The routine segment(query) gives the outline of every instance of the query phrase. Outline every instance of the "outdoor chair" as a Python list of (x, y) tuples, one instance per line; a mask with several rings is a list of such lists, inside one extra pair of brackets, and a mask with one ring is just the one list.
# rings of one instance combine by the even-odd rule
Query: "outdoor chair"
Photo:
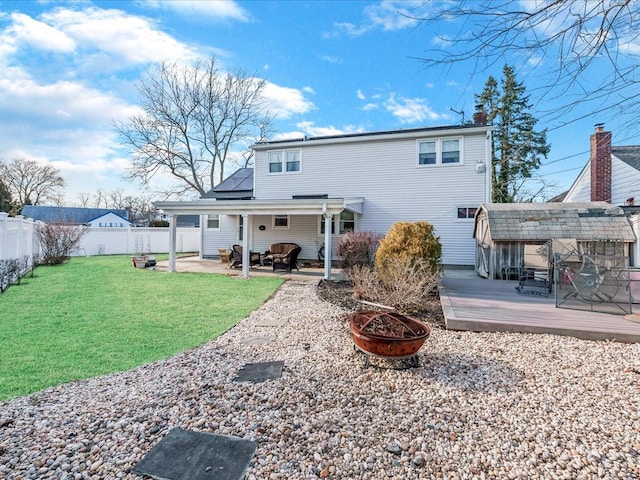
[(286, 257), (290, 252), (296, 248), (300, 248), (298, 244), (290, 242), (282, 242), (278, 243), (270, 244), (269, 250), (266, 251), (263, 256), (263, 265), (271, 265), (276, 258), (281, 257)]
[[(229, 268), (234, 268), (242, 266), (242, 257), (243, 249), (241, 245), (233, 245), (231, 251)], [(250, 251), (249, 253), (250, 267), (261, 264), (260, 253)]]
[(297, 246), (291, 250), (286, 254), (282, 255), (274, 255), (272, 261), (272, 267), (274, 272), (277, 270), (285, 270), (290, 274), (294, 266), (298, 272), (299, 270), (297, 263), (297, 257), (301, 251), (301, 247)]

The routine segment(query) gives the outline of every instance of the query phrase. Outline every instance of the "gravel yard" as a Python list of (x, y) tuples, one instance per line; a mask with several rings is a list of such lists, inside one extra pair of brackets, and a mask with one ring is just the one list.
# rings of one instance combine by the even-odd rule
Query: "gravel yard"
[[(589, 341), (549, 335), (447, 332), (435, 316), (430, 337), (420, 352), (420, 368), (402, 370), (375, 358), (376, 367), (364, 368), (364, 355), (354, 351), (347, 322), (348, 310), (318, 298), (316, 285), (289, 281), (263, 306), (217, 340), (174, 357), (121, 373), (60, 386), (0, 404), (0, 479), (137, 479), (129, 470), (173, 427), (237, 436), (255, 441), (258, 446), (246, 476), (251, 479), (296, 479), (319, 478), (354, 479), (506, 478), (539, 479), (640, 478), (640, 345)], [(260, 383), (232, 382), (244, 363), (284, 360), (283, 378)], [(284, 326), (259, 326), (270, 320), (287, 321)], [(271, 343), (260, 344), (266, 337), (275, 338)]]

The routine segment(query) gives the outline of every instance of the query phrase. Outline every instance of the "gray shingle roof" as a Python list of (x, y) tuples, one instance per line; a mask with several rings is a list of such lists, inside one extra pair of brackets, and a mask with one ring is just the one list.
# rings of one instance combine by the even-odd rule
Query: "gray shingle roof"
[(581, 202), (577, 203), (530, 203), (508, 204), (482, 204), (477, 219), (482, 211), (486, 212), (489, 225), (491, 240), (496, 241), (545, 241), (550, 239), (569, 238), (584, 241), (619, 241), (634, 242), (635, 238), (632, 228), (622, 209), (606, 202)]
[(626, 163), (632, 167), (640, 171), (640, 146), (618, 146), (610, 148), (612, 155)]
[(110, 209), (92, 208), (70, 207), (47, 206), (33, 205), (25, 205), (22, 211), (22, 216), (36, 220), (40, 220), (46, 223), (61, 223), (79, 225), (85, 224), (97, 218), (109, 213), (113, 213), (128, 221), (128, 214), (127, 210), (121, 209)]

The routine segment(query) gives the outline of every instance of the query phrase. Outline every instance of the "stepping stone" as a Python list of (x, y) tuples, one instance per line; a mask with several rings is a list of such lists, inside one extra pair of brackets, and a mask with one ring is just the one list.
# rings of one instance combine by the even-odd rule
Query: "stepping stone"
[(275, 341), (277, 337), (273, 336), (258, 336), (256, 337), (250, 337), (243, 340), (242, 341), (243, 344), (248, 345), (261, 345), (271, 343)]
[(222, 480), (239, 480), (243, 478), (256, 448), (255, 442), (236, 437), (190, 431), (174, 428), (133, 467), (132, 472), (139, 475), (145, 475), (157, 480), (209, 480), (213, 479)]
[(281, 327), (285, 325), (288, 323), (288, 319), (274, 318), (272, 319), (267, 319), (258, 321), (255, 325), (258, 326), (277, 327)]
[(247, 364), (239, 370), (238, 375), (233, 381), (236, 382), (241, 382), (245, 381), (257, 383), (272, 379), (281, 378), (284, 361), (275, 361), (273, 362), (267, 362), (251, 364)]

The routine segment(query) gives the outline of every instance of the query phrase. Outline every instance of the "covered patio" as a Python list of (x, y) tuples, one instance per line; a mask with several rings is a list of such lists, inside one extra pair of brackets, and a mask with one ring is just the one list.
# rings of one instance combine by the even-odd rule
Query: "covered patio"
[[(258, 215), (301, 215), (323, 217), (326, 225), (331, 225), (335, 216), (340, 214), (344, 210), (348, 210), (356, 214), (362, 214), (364, 198), (302, 198), (279, 200), (222, 200), (203, 197), (194, 201), (177, 201), (155, 202), (154, 205), (165, 213), (169, 222), (169, 254), (168, 271), (172, 272), (176, 271), (176, 217), (180, 215), (239, 215), (242, 220), (242, 230), (244, 234), (242, 240), (242, 277), (249, 278), (251, 274), (250, 265), (250, 251), (253, 246), (253, 218)], [(326, 228), (324, 234), (324, 245), (326, 254), (324, 258), (323, 279), (332, 279), (332, 229)]]

